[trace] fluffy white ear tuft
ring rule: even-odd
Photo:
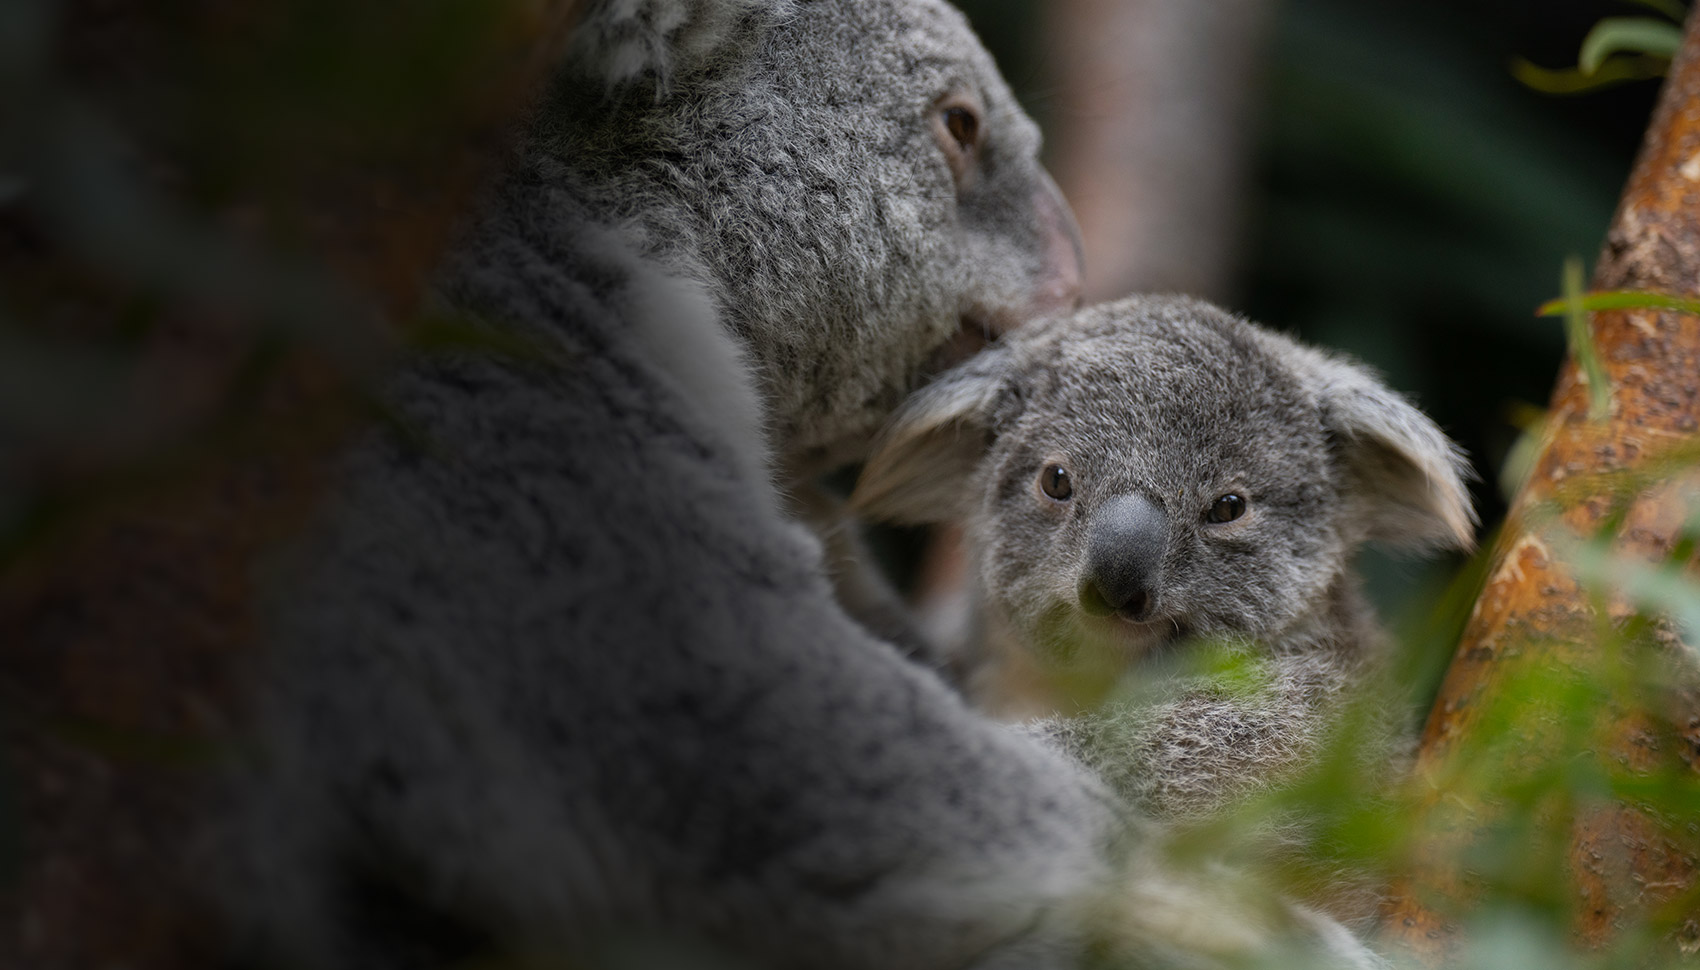
[[[991,441],[991,416],[1004,388],[1009,354],[996,346],[948,372],[909,398],[878,438],[850,499],[851,508],[868,517],[909,524],[918,524],[964,518],[973,507],[973,476]]]
[[[595,78],[612,90],[631,83],[652,82],[658,94],[665,92],[675,77],[700,70],[720,60],[734,59],[749,46],[735,42],[743,35],[790,14],[793,0],[591,0],[574,30],[567,61],[576,70]]]
[[[1464,482],[1472,475],[1466,456],[1429,418],[1361,366],[1319,353],[1315,358],[1324,425],[1334,437],[1347,482],[1346,491],[1359,536],[1407,548],[1473,548],[1476,517]]]

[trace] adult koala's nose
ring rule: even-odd
[[[1101,617],[1116,613],[1134,621],[1149,618],[1167,542],[1167,525],[1162,509],[1141,495],[1117,496],[1094,511],[1088,521],[1086,564],[1078,588],[1080,604],[1087,613]]]
[[[1061,192],[1049,175],[1041,170],[1032,201],[1034,215],[1039,229],[1043,262],[1030,297],[1027,317],[1031,319],[1076,310],[1081,302],[1081,286],[1083,274],[1083,244],[1077,223]]]

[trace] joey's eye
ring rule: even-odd
[[[1205,520],[1210,523],[1224,523],[1240,518],[1246,510],[1246,503],[1243,497],[1237,494],[1226,494],[1216,499],[1205,515]]]
[[[962,152],[972,152],[978,141],[979,127],[979,117],[970,109],[962,106],[951,106],[943,109],[943,118],[946,129]]]
[[[1072,486],[1068,471],[1059,465],[1048,465],[1042,471],[1039,480],[1041,490],[1049,497],[1060,502],[1068,500],[1072,494]]]

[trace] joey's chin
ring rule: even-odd
[[[1139,661],[1156,654],[1186,635],[1186,627],[1168,617],[1156,617],[1146,620],[1133,620],[1118,614],[1094,616],[1077,609],[1077,624],[1094,639],[1122,652],[1128,661]]]
[[[1119,615],[1095,616],[1072,604],[1056,604],[1040,622],[1040,635],[1031,640],[1044,646],[1047,661],[1062,666],[1108,660],[1121,664],[1136,663],[1159,653],[1189,634],[1188,626],[1164,616],[1144,621],[1131,620]]]

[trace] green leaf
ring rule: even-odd
[[[1567,341],[1571,352],[1587,381],[1590,397],[1589,419],[1597,421],[1609,415],[1610,397],[1609,378],[1597,353],[1587,311],[1583,306],[1583,271],[1581,258],[1573,255],[1565,261],[1562,281],[1564,294]]]
[[[1602,18],[1583,40],[1578,59],[1578,67],[1584,75],[1593,75],[1611,54],[1627,52],[1669,57],[1674,54],[1680,45],[1682,34],[1680,27],[1667,21],[1643,17]]]
[[[1683,627],[1686,642],[1700,643],[1700,589],[1681,569],[1682,564],[1655,564],[1616,553],[1604,542],[1579,543],[1567,551],[1567,557],[1582,581],[1597,588],[1616,590],[1640,608],[1669,616]]]
[[[1509,505],[1535,466],[1540,453],[1547,415],[1544,410],[1523,402],[1514,402],[1509,422],[1519,429],[1519,434],[1507,452],[1500,469],[1498,482],[1502,495]]]
[[[1511,73],[1522,85],[1546,94],[1565,95],[1587,93],[1626,83],[1663,77],[1668,71],[1669,58],[1640,55],[1623,55],[1610,58],[1593,74],[1586,74],[1578,68],[1554,69],[1542,68],[1522,58],[1514,58],[1510,66]]]
[[[1587,311],[1645,308],[1667,309],[1700,316],[1700,299],[1652,291],[1614,290],[1610,291],[1593,291],[1583,294],[1577,302],[1579,309]],[[1537,308],[1536,315],[1541,317],[1565,315],[1570,310],[1571,300],[1568,296],[1545,302]]]

